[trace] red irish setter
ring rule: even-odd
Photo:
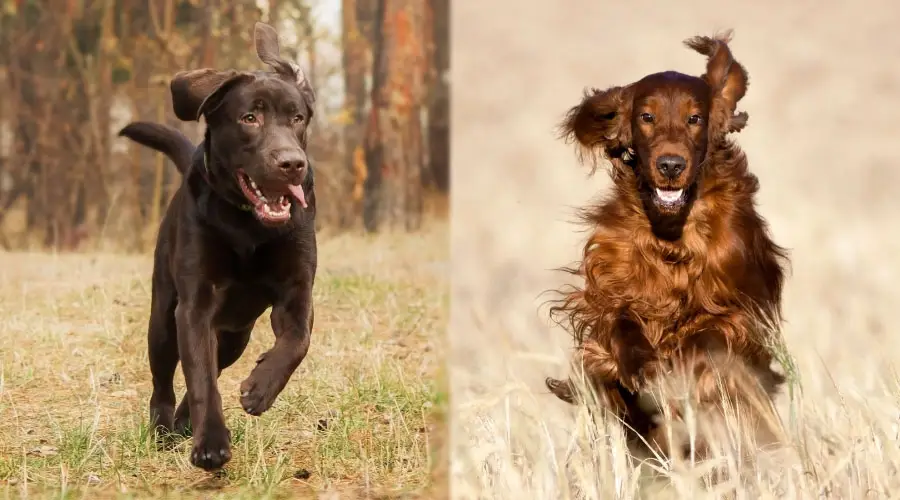
[[[750,379],[769,401],[785,378],[771,368],[773,332],[761,324],[778,325],[786,252],[771,240],[765,222],[755,210],[754,197],[760,183],[749,171],[746,156],[728,135],[745,127],[749,115],[735,110],[749,83],[745,68],[732,58],[729,33],[715,37],[694,37],[684,44],[709,58],[704,76],[697,77],[671,71],[652,74],[630,85],[588,92],[581,103],[570,110],[561,127],[562,135],[580,145],[581,153],[609,160],[614,190],[604,201],[582,213],[591,230],[580,267],[568,271],[584,279],[584,285],[567,290],[550,312],[573,332],[586,379],[628,427],[645,438],[657,439],[655,415],[639,403],[642,390],[657,377],[680,368],[695,376],[695,401],[713,403],[723,395],[738,398]],[[547,387],[562,400],[575,402],[572,382],[548,378]],[[656,443],[666,453],[666,443]]]

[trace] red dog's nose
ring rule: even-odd
[[[680,156],[670,155],[662,156],[657,159],[656,166],[660,173],[670,179],[674,179],[686,169],[687,164],[686,159]]]

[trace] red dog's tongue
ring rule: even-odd
[[[303,208],[307,208],[307,204],[302,186],[298,185],[289,185],[288,187],[290,191],[294,198],[301,204]]]

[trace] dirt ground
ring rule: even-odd
[[[481,490],[484,498],[512,498],[511,493],[530,491],[551,499],[560,494],[557,472],[574,415],[543,388],[542,378],[566,373],[569,338],[549,324],[540,293],[563,283],[564,275],[551,270],[577,259],[584,236],[573,222],[573,210],[604,189],[608,181],[603,171],[592,177],[577,162],[572,147],[555,138],[555,127],[567,109],[579,102],[583,89],[629,83],[649,73],[670,69],[700,75],[706,59],[681,45],[684,38],[734,28],[732,51],[750,72],[750,87],[738,109],[749,112],[749,126],[737,137],[761,183],[759,210],[770,222],[776,241],[791,250],[792,270],[785,293],[786,339],[800,370],[804,396],[791,404],[786,396],[778,402],[783,416],[800,415],[795,439],[810,439],[809,468],[793,470],[795,490],[810,494],[827,487],[847,499],[862,490],[887,491],[898,457],[883,455],[883,439],[894,439],[900,413],[893,367],[900,354],[894,315],[900,296],[894,287],[900,276],[900,232],[895,217],[900,211],[900,151],[895,145],[900,132],[900,37],[893,35],[900,5],[884,0],[865,2],[641,2],[454,0],[453,25],[453,269],[451,329],[455,449],[452,482],[460,499]],[[801,479],[813,468],[815,479]],[[838,443],[822,452],[825,441]]]

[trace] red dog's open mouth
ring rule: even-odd
[[[655,188],[653,192],[653,198],[655,203],[662,208],[670,210],[677,209],[684,205],[686,198],[686,193],[684,189],[660,188]]]
[[[244,195],[253,208],[256,216],[260,221],[274,224],[286,222],[291,216],[291,198],[296,199],[303,208],[307,208],[307,204],[302,186],[298,185],[285,185],[283,190],[264,189],[256,184],[244,171],[239,170],[237,176],[240,187]]]

